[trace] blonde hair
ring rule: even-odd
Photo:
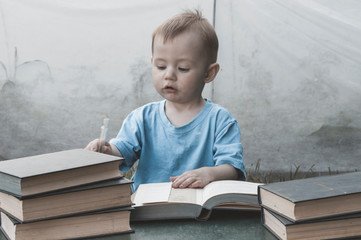
[[[186,11],[182,13],[178,14],[167,20],[162,24],[153,32],[152,41],[152,54],[154,49],[154,41],[156,36],[160,36],[163,37],[163,43],[167,42],[169,40],[173,40],[177,36],[182,33],[189,30],[194,30],[201,35],[204,43],[204,48],[211,64],[217,62],[218,44],[218,38],[216,33],[214,29],[207,19],[203,17],[201,12],[197,10],[194,12],[190,11]]]

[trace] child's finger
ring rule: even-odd
[[[173,182],[177,179],[177,175],[176,177],[171,177],[169,178],[171,182]]]
[[[178,177],[174,177],[172,183],[173,181],[172,186],[172,187],[177,188],[179,188],[181,184],[182,184],[184,180],[183,180],[182,176],[176,176]]]
[[[99,143],[98,139],[94,139],[96,140],[91,141],[86,147],[85,149],[89,149],[88,150],[97,152],[98,150],[98,141]]]
[[[102,146],[102,153],[108,154],[112,154],[112,150],[110,144],[104,143],[106,144]]]
[[[178,179],[174,182],[176,187],[181,188],[185,188],[189,187],[192,183],[196,181],[196,179],[191,177],[185,178],[184,177],[182,178]]]
[[[184,185],[180,188],[192,188],[199,185],[197,184],[198,180],[195,178],[190,178],[188,179],[181,184],[182,185]]]
[[[189,185],[190,188],[203,188],[204,187],[201,181],[198,180]]]

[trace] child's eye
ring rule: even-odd
[[[159,70],[163,70],[167,68],[164,66],[157,66],[157,67]]]
[[[179,69],[178,67],[179,71],[184,72],[186,72],[190,70],[187,68],[183,68],[179,67]]]

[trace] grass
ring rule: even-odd
[[[247,181],[252,182],[263,183],[267,184],[268,183],[286,181],[305,178],[314,177],[325,175],[332,175],[342,173],[338,170],[334,171],[330,168],[332,167],[328,167],[327,171],[322,172],[318,172],[314,171],[315,164],[311,165],[311,167],[306,171],[301,171],[301,165],[294,165],[288,172],[280,171],[275,172],[271,170],[272,171],[261,171],[261,159],[259,159],[253,169],[246,169],[247,175]],[[131,179],[135,172],[137,167],[137,163],[128,171],[123,173],[126,178]],[[356,168],[354,171],[358,171]]]
[[[328,167],[328,171],[320,172],[316,172],[312,169],[315,167],[315,164],[311,165],[311,167],[306,171],[300,171],[301,167],[300,165],[295,165],[287,172],[277,171],[279,172],[267,171],[261,171],[260,169],[261,163],[260,158],[255,165],[254,169],[250,169],[246,170],[247,174],[247,181],[252,182],[264,183],[268,183],[286,181],[305,178],[314,177],[325,175],[332,175],[342,173],[338,170],[334,171],[330,168],[332,167]],[[358,168],[353,171],[358,172]]]
[[[129,171],[125,172],[123,172],[124,176],[125,177],[129,179],[131,179],[135,172],[138,165],[138,162],[136,162],[130,169]]]

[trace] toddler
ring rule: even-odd
[[[242,154],[243,149],[240,140],[240,130],[236,120],[226,109],[202,97],[202,92],[205,84],[214,80],[220,68],[217,62],[218,42],[217,36],[213,28],[199,11],[178,14],[165,22],[154,31],[152,39],[152,55],[151,59],[153,84],[158,93],[162,96],[164,100],[147,104],[131,112],[124,121],[118,135],[103,146],[102,152],[124,157],[125,161],[120,167],[120,171],[127,171],[139,159],[138,166],[132,180],[134,181],[133,190],[143,183],[161,182],[172,181],[173,188],[201,188],[213,181],[229,179],[245,180],[245,172]],[[85,148],[94,151],[98,150],[99,140],[95,139]]]

